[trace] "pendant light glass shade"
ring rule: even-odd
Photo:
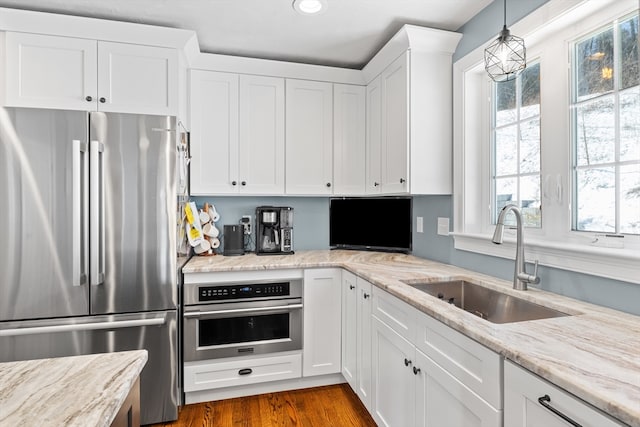
[[[504,0],[504,25],[499,37],[486,48],[484,54],[485,64],[485,68],[490,77],[497,82],[512,80],[516,78],[519,72],[526,68],[526,50],[523,38],[511,35],[506,25],[506,0]]]

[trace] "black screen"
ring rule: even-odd
[[[363,249],[404,252],[409,252],[412,248],[412,199],[408,197],[379,197],[377,198],[335,198],[330,200],[330,247],[335,248]]]

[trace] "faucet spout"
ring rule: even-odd
[[[527,283],[539,283],[540,279],[537,276],[537,269],[538,265],[536,260],[534,272],[532,275],[526,272],[524,254],[523,229],[523,224],[522,215],[519,208],[516,205],[508,204],[500,211],[492,240],[496,244],[501,244],[503,240],[504,226],[504,220],[509,211],[513,212],[516,218],[516,226],[517,230],[516,237],[516,251],[513,288],[519,290],[527,290]]]

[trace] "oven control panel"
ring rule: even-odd
[[[250,284],[228,285],[204,286],[199,287],[198,292],[198,301],[203,302],[209,301],[228,300],[251,298],[290,296],[290,282],[279,282],[277,283],[262,283]]]

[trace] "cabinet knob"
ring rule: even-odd
[[[355,289],[355,286],[354,285],[350,285],[349,288],[351,290]]]
[[[86,101],[91,102],[93,98],[90,96],[86,96]]]
[[[400,178],[400,183],[402,184],[406,182],[407,181],[403,178]]]
[[[326,187],[329,187],[327,188],[331,187],[331,183],[326,183]]]
[[[380,185],[378,182],[374,182],[374,187],[376,187]]]
[[[234,186],[238,185],[237,184],[237,181],[234,180],[234,182],[233,180],[231,184]]]
[[[412,364],[412,361],[406,358],[405,357],[404,362],[405,366],[408,366]]]
[[[419,374],[421,370],[419,369],[421,368],[416,368],[414,365],[413,370],[414,375],[418,375],[418,372]]]
[[[242,186],[246,186],[247,182],[246,181],[242,181],[241,184]]]
[[[364,299],[368,299],[370,296],[370,294],[366,293],[363,294]]]
[[[99,101],[100,103],[104,103],[106,102],[106,98],[102,97],[100,99],[99,97]]]

